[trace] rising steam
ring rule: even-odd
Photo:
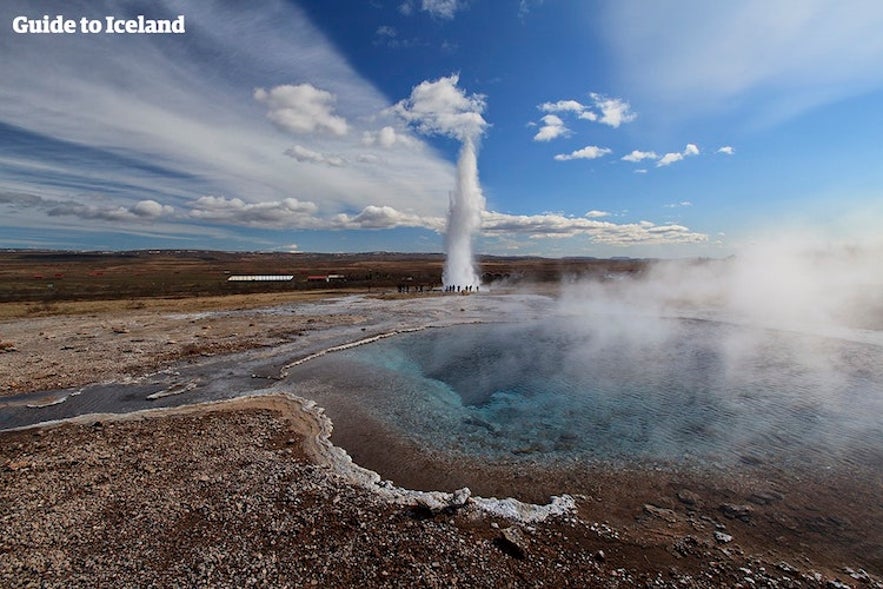
[[[444,135],[460,140],[462,144],[457,165],[457,181],[455,190],[451,193],[445,241],[446,259],[443,275],[444,286],[478,287],[480,280],[475,268],[473,250],[473,240],[480,228],[485,202],[479,185],[477,162],[477,142],[487,125],[481,114],[485,106],[484,97],[480,95],[467,96],[457,85],[459,79],[456,74],[434,81],[424,81],[412,90],[411,97],[398,103],[393,110],[422,133]]]

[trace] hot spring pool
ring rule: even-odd
[[[507,462],[525,460],[563,464],[588,461],[639,462],[643,463],[788,464],[821,467],[839,463],[879,463],[883,452],[883,355],[878,345],[788,332],[748,328],[708,321],[668,319],[626,320],[600,316],[590,320],[561,317],[531,323],[466,325],[405,334],[316,359],[292,374],[297,380],[320,376],[325,386],[314,396],[321,406],[353,406],[394,433],[432,451]]]

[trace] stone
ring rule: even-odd
[[[643,507],[644,514],[659,518],[670,523],[675,523],[679,520],[677,514],[671,509],[660,508],[646,503]]]
[[[748,522],[754,510],[749,505],[739,505],[727,503],[723,503],[719,508],[725,517],[732,519],[739,519],[743,521]]]
[[[732,542],[733,536],[720,531],[715,531],[714,536],[715,540],[719,543],[724,544]]]
[[[429,511],[430,513],[435,514],[445,511],[452,511],[463,507],[469,500],[471,496],[471,492],[469,488],[465,487],[450,493],[423,493],[416,497],[415,502],[417,506]]]
[[[679,501],[684,504],[691,507],[697,506],[700,502],[700,497],[695,493],[686,489],[682,489],[677,492],[676,496]]]
[[[761,492],[753,493],[748,496],[747,500],[752,503],[759,505],[767,505],[783,499],[784,497],[780,493],[773,491]]]
[[[505,550],[517,558],[521,559],[525,558],[529,544],[529,540],[523,532],[518,528],[513,526],[505,528],[501,531],[501,535],[500,542]]]

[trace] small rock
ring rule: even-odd
[[[521,559],[525,558],[527,549],[529,542],[527,538],[521,530],[515,527],[506,527],[501,532],[501,543],[505,550],[517,558]]]
[[[724,544],[732,542],[733,536],[720,531],[715,531],[714,536],[715,540],[719,543]]]
[[[725,517],[732,519],[739,519],[746,522],[749,522],[753,510],[749,505],[739,505],[727,503],[723,503],[719,508]]]
[[[764,492],[753,493],[746,499],[750,502],[759,505],[767,505],[783,499],[783,495],[774,491]]]
[[[870,575],[866,571],[862,569],[856,571],[849,567],[844,567],[844,572],[854,579],[866,583],[870,583],[871,581]]]
[[[775,566],[781,571],[793,575],[798,573],[797,569],[785,561],[779,561]]]
[[[27,461],[21,460],[23,461],[8,461],[5,466],[6,470],[11,471],[16,471],[27,468],[28,464]]]
[[[695,506],[699,504],[700,500],[699,496],[695,493],[689,490],[685,489],[680,489],[676,495],[678,500],[682,503],[689,506]]]
[[[606,556],[603,550],[598,550],[594,555],[594,559],[599,562],[603,562],[606,560]]]
[[[660,518],[669,523],[674,523],[678,521],[678,515],[671,509],[660,508],[649,504],[644,504],[643,509],[645,514]]]

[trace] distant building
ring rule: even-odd
[[[342,282],[346,281],[345,275],[339,274],[330,274],[326,275],[313,275],[307,276],[307,282],[324,282],[328,283],[333,282]]]
[[[227,278],[227,282],[284,282],[293,280],[294,276],[292,275],[232,275]]]

